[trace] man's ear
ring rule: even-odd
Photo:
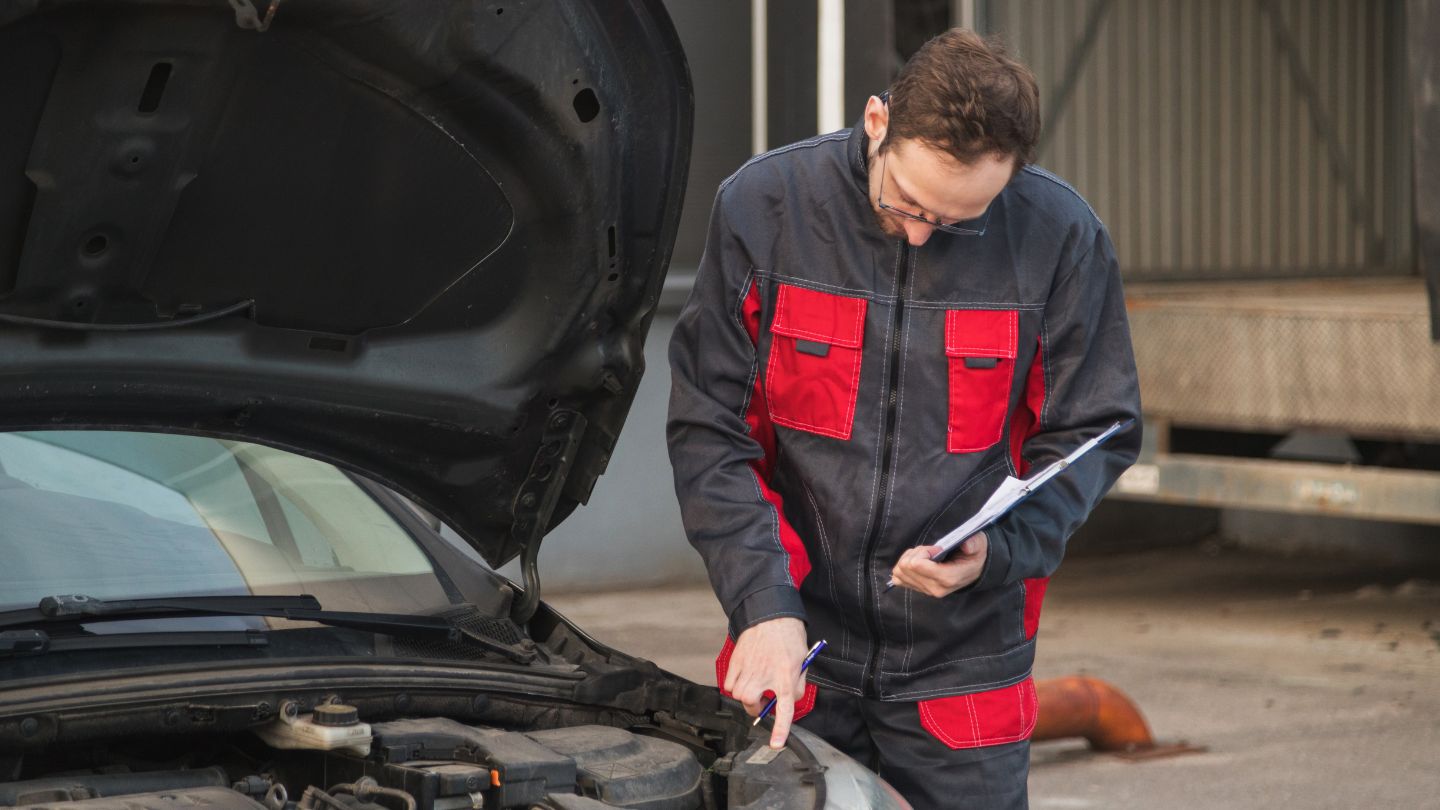
[[[889,113],[887,105],[877,96],[872,95],[867,101],[864,113],[863,120],[867,136],[874,142],[878,143],[883,141],[888,128]]]

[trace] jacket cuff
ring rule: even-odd
[[[760,622],[783,617],[794,617],[804,621],[806,617],[798,590],[788,585],[777,585],[754,592],[744,598],[731,613],[729,619],[729,629],[732,638],[737,638],[743,630]]]
[[[1004,530],[1001,524],[994,524],[984,530],[988,542],[987,555],[979,577],[973,586],[978,590],[990,589],[1004,585],[1008,578],[1012,559],[1010,533]]]

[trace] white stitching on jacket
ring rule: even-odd
[[[978,691],[986,691],[1010,686],[1020,682],[1032,676],[1034,669],[1029,669],[1021,676],[988,683],[970,684],[933,689],[890,693],[881,700],[893,702],[906,699],[919,699],[928,696],[940,697],[953,696],[958,689],[963,688]]]
[[[1017,356],[1017,346],[1018,342],[1017,331],[1019,316],[1018,311],[1008,311],[1012,317],[1007,320],[1007,337],[1004,347],[998,348],[991,346],[965,346],[951,345],[960,341],[960,317],[951,317],[951,312],[957,313],[964,310],[947,311],[946,324],[945,347],[946,351],[983,353],[1005,352],[1009,353],[995,356],[1011,360]]]
[[[836,347],[839,351],[852,352],[857,354],[852,363],[853,368],[851,381],[849,385],[850,401],[847,413],[840,428],[813,425],[795,418],[776,414],[772,408],[770,412],[770,420],[775,424],[799,429],[837,439],[849,440],[853,431],[853,418],[858,398],[859,380],[863,356],[859,356],[863,350],[856,348]],[[767,402],[774,402],[774,396],[771,388],[774,376],[773,372],[776,354],[775,344],[772,338],[770,355],[767,362],[766,385]]]
[[[816,291],[847,295],[851,297],[864,298],[875,303],[890,303],[894,301],[894,297],[879,294],[870,290],[863,290],[811,280],[774,272],[760,271],[762,275],[778,283]]]
[[[855,316],[849,336],[843,337],[836,334],[826,334],[815,332],[792,325],[785,308],[789,300],[787,287],[796,286],[782,283],[777,292],[776,314],[771,321],[771,332],[787,336],[808,338],[829,344],[849,348],[860,348],[863,344],[864,324],[868,301],[863,297],[851,297],[851,300],[858,301],[860,305],[854,306]],[[846,296],[831,296],[839,299]],[[777,330],[777,322],[780,326]]]
[[[877,516],[876,499],[878,490],[881,449],[881,442],[876,441],[874,455],[874,465],[872,469],[872,491],[867,510],[867,518],[865,530],[861,535],[862,539],[867,538],[874,529]],[[861,558],[857,566],[856,589],[857,595],[863,591],[865,578],[872,576],[869,562]],[[880,379],[887,379],[890,350],[889,342],[890,336],[888,328],[885,332],[885,341],[882,347],[882,364],[880,370]],[[899,273],[902,251],[897,249],[895,253],[893,290],[898,292],[899,284]],[[877,410],[877,435],[883,433],[885,413],[883,407]],[[867,645],[865,663],[861,670],[861,678],[864,679],[868,674],[870,651]],[[884,647],[882,627],[881,653],[883,658]],[[897,296],[892,294],[891,301],[897,300]],[[886,314],[893,318],[893,311]]]
[[[1020,715],[1020,730],[1017,734],[980,738],[973,703],[969,695],[965,695],[972,728],[973,740],[957,740],[945,731],[936,718],[931,708],[932,701],[947,699],[943,697],[925,701],[918,701],[917,705],[922,716],[922,724],[926,729],[953,749],[980,747],[1017,742],[1028,738],[1032,735],[1038,714],[1027,723],[1025,707],[1028,700],[1026,696],[1027,691],[1022,680],[1017,703]]]
[[[923,538],[929,534],[942,515],[947,511],[965,494],[978,485],[980,481],[998,469],[1006,466],[1006,462],[1000,461],[972,474],[959,491],[938,511],[931,517],[917,536]]]
[[[852,376],[849,385],[849,407],[840,427],[827,427],[808,423],[796,418],[777,414],[773,407],[775,399],[773,391],[774,371],[777,355],[775,342],[772,336],[767,366],[765,383],[767,402],[772,404],[769,412],[771,420],[774,424],[848,441],[853,433],[853,420],[858,398],[860,373],[863,362],[863,347],[849,347],[835,344],[834,348],[842,352],[852,353]],[[780,309],[785,299],[785,286],[781,285],[777,292],[777,312],[771,322],[771,335],[791,336],[774,330],[774,322],[782,317]],[[863,326],[866,306],[856,307],[858,329],[863,342]],[[829,342],[831,337],[812,334],[820,340]],[[834,355],[836,362],[844,355]]]
[[[747,434],[750,429],[749,423],[745,416],[749,409],[753,397],[755,380],[759,372],[760,358],[759,345],[759,335],[757,330],[752,360],[743,395],[740,409],[736,415],[746,423]],[[751,338],[743,323],[743,311],[744,301],[748,297],[750,286],[754,273],[752,268],[747,274],[737,306],[736,314],[739,328],[748,342]]]
[[[903,422],[903,412],[906,372],[910,350],[910,343],[913,321],[907,314],[903,319],[901,360],[898,378],[897,407],[895,430],[896,439],[892,459],[892,469],[896,466],[900,453],[901,426]],[[912,620],[913,592],[907,588],[903,593],[905,644],[904,666],[908,668],[908,661],[913,651],[914,639]],[[895,500],[893,496],[894,490],[892,481],[892,496],[886,506],[886,512],[881,524],[882,530],[889,527],[890,512]],[[910,278],[912,292],[915,287],[913,263]],[[905,291],[901,290],[902,298]]]
[[[1002,658],[1014,655],[1026,646],[1034,647],[1036,639],[1029,639],[1006,650],[996,653],[947,660],[918,670],[902,672],[881,670],[886,675],[917,676],[955,664],[968,662]]]
[[[1053,386],[1052,368],[1050,363],[1051,347],[1048,331],[1048,319],[1042,314],[1041,326],[1042,338],[1040,351],[1042,366],[1042,376],[1045,387],[1042,398],[1041,413],[1037,415],[1038,427],[1043,428],[1046,424]]]
[[[1103,226],[1103,222],[1093,208],[1083,196],[1064,180],[1046,170],[1033,165],[1027,165],[1022,171],[1041,177],[1065,189],[1082,202],[1097,224]]]
[[[797,149],[813,147],[828,142],[848,139],[850,135],[849,129],[837,132],[819,135],[806,140],[790,144],[752,157],[720,184],[717,195],[736,179],[740,173],[750,166],[772,157],[786,153]]]
[[[786,584],[798,589],[798,585],[791,574],[790,555],[779,538],[779,529],[780,523],[784,518],[775,504],[765,497],[759,471],[748,464],[751,473],[757,499],[767,508],[773,516],[771,535],[776,547],[780,552],[784,562],[783,568]]]
[[[807,482],[801,480],[800,483],[810,505],[816,521],[816,526],[825,560],[832,602],[839,608],[840,602],[836,588],[835,575],[836,569],[834,565],[828,537],[819,508],[812,491]],[[843,658],[848,654],[849,634],[845,611],[841,608],[839,615],[842,636],[839,655]]]
[[[960,302],[915,301],[907,303],[907,307],[918,309],[941,309],[948,310],[957,309],[980,310],[1009,311],[1032,311],[1043,310],[1045,305],[1041,303],[995,302],[980,302],[976,301]]]

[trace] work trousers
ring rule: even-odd
[[[814,709],[796,723],[878,773],[919,810],[1026,810],[1030,746],[1029,740],[992,746],[952,749],[921,725],[917,703],[870,700],[822,687],[817,694]]]

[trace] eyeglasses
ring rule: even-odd
[[[922,215],[910,212],[891,205],[883,201],[883,190],[888,164],[888,151],[882,158],[881,181],[876,200],[877,206],[883,210],[911,220],[917,221],[943,232],[953,234],[965,236],[974,236],[983,234],[982,230],[961,227],[953,223],[946,224],[936,220],[931,220]]]

